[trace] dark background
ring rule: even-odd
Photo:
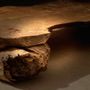
[[[70,2],[68,1],[73,2],[90,2],[90,0],[0,0],[0,6],[4,6],[9,5],[7,6],[11,5],[14,6],[12,5],[19,6],[25,6],[32,5],[45,3],[55,1],[67,2],[66,1]]]
[[[21,5],[19,6],[27,5],[31,5],[44,3],[52,1],[56,1],[54,0],[0,0],[0,5],[3,5],[1,6],[6,5],[14,5],[18,6]]]

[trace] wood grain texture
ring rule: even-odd
[[[50,47],[49,49],[48,45],[44,44],[46,45],[41,45],[30,48],[28,48],[28,51],[20,50],[21,49],[9,51],[4,52],[0,52],[1,55],[0,56],[2,56],[1,60],[3,64],[3,75],[1,75],[1,80],[2,78],[2,76],[6,78],[6,80],[15,81],[19,81],[31,78],[38,74],[39,72],[44,71],[46,70],[49,56],[50,51]]]

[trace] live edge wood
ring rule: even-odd
[[[3,64],[2,68],[4,69],[0,70],[0,72],[4,72],[1,74],[4,74],[0,76],[0,79],[6,81],[4,80],[8,81],[6,80],[11,81],[21,81],[27,79],[32,78],[38,74],[39,72],[44,71],[46,70],[49,56],[50,51],[50,47],[49,49],[48,45],[44,44],[45,45],[40,45],[29,48],[27,48],[27,51],[18,49],[17,50],[13,50],[0,52],[0,56],[1,56],[0,58],[2,62],[2,66]],[[3,56],[3,61],[2,59]]]

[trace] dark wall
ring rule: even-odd
[[[0,0],[0,4],[1,6],[6,5],[13,5],[20,6],[27,5],[25,6],[30,5],[39,4],[48,2],[52,1],[56,1],[54,0]]]
[[[90,2],[90,0],[0,0],[0,6],[4,6],[9,5],[14,6],[12,5],[19,6],[23,6],[32,5],[45,3],[54,1],[58,1],[65,2],[65,1],[72,2],[81,2],[79,3],[86,2]]]

